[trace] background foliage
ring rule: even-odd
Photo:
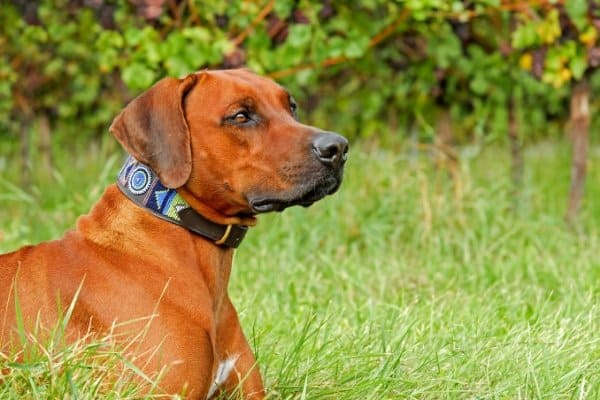
[[[0,9],[0,148],[0,167],[18,152],[21,162],[22,186],[31,187],[29,172],[35,159],[45,171],[52,171],[54,151],[103,136],[112,118],[127,101],[165,75],[178,76],[204,68],[228,68],[245,66],[276,79],[289,87],[299,100],[303,121],[336,130],[351,138],[367,138],[385,144],[409,138],[417,148],[429,149],[448,165],[456,181],[457,157],[453,144],[475,144],[479,152],[483,144],[508,139],[513,157],[512,176],[517,189],[523,181],[522,145],[528,141],[561,135],[566,124],[573,141],[572,182],[566,217],[572,224],[580,208],[586,174],[588,130],[598,105],[590,95],[600,86],[600,4],[595,0],[478,0],[460,1],[416,0],[337,2],[330,0],[38,0],[15,0]]]
[[[450,112],[455,140],[492,139],[505,136],[507,124],[507,105],[512,97],[522,106],[519,116],[525,136],[541,137],[558,132],[567,116],[570,84],[589,76],[594,87],[600,86],[600,79],[595,71],[600,59],[598,36],[600,9],[597,2],[584,0],[528,1],[483,0],[461,1],[426,0],[339,2],[328,0],[231,1],[209,0],[45,0],[35,1],[15,0],[0,9],[0,137],[15,139],[21,127],[39,124],[39,118],[47,118],[52,132],[62,132],[54,143],[68,142],[102,134],[122,103],[167,74],[177,76],[203,68],[246,66],[279,79],[296,93],[311,121],[331,126],[352,137],[391,136],[406,132],[426,141],[433,137],[438,116],[442,110]]]

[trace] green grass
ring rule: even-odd
[[[600,399],[600,200],[599,148],[592,149],[581,227],[577,230],[568,229],[563,222],[569,176],[569,146],[565,143],[531,145],[526,154],[525,185],[516,207],[509,179],[507,149],[491,147],[475,157],[473,149],[463,149],[460,178],[461,191],[458,195],[446,170],[434,168],[428,155],[401,148],[390,151],[353,147],[342,191],[308,209],[291,209],[281,214],[263,216],[236,254],[230,292],[260,365],[271,399]],[[56,183],[39,184],[32,194],[15,188],[15,167],[0,179],[0,236],[0,250],[7,251],[25,243],[58,237],[100,194],[113,177],[122,159],[110,144],[92,159],[82,155],[71,161],[64,155],[57,161],[59,173]],[[10,385],[10,378],[0,385]]]
[[[112,330],[99,335],[91,332],[83,332],[77,341],[66,341],[65,333],[78,296],[79,290],[74,299],[64,312],[59,306],[59,321],[50,330],[37,323],[32,332],[25,331],[18,298],[15,302],[17,313],[17,331],[19,339],[6,353],[0,353],[3,380],[0,386],[0,399],[7,399],[116,399],[137,399],[152,393],[158,380],[147,376],[134,365],[133,360],[124,356],[128,347],[136,345],[138,338],[144,331],[135,336],[120,339]]]

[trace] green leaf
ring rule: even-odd
[[[524,24],[519,26],[518,26],[512,34],[511,42],[513,47],[517,49],[522,49],[541,43],[541,42],[533,24],[534,23],[528,22]]]
[[[369,38],[364,36],[362,37],[357,37],[347,40],[345,44],[345,48],[343,52],[346,57],[351,58],[358,58],[364,55],[368,48],[369,44]]]
[[[289,32],[287,40],[288,44],[293,47],[300,48],[305,47],[311,40],[311,26],[304,24],[297,24],[293,25],[289,28]]]
[[[589,4],[589,0],[566,0],[564,4],[565,9],[570,18],[577,28],[581,31],[588,25],[587,17],[587,13]]]
[[[155,71],[143,64],[136,63],[132,63],[124,67],[122,73],[122,77],[125,83],[129,88],[134,89],[145,89],[149,87],[154,81],[156,77]]]
[[[482,74],[477,74],[471,82],[470,85],[471,89],[477,94],[482,95],[486,93],[487,93],[489,86]]]
[[[587,58],[585,54],[578,54],[575,58],[571,59],[569,63],[569,67],[572,73],[573,77],[577,80],[581,79],[587,68]]]

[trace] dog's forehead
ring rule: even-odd
[[[214,101],[215,100],[222,97],[223,101],[228,101],[227,97],[234,96],[242,98],[247,97],[263,98],[268,95],[273,96],[282,100],[287,100],[290,96],[287,90],[272,80],[258,75],[246,69],[233,69],[231,70],[217,70],[202,72],[206,76],[207,80],[205,88],[212,88],[216,90]],[[212,80],[213,84],[209,84]]]

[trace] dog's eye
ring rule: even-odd
[[[290,110],[293,116],[296,116],[297,108],[297,104],[293,98],[290,98]]]
[[[237,124],[243,124],[250,121],[251,119],[249,115],[246,111],[239,111],[241,112],[237,112],[231,119]]]

